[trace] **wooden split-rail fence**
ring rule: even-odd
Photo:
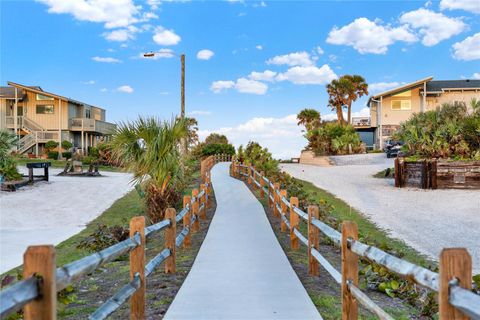
[[[287,191],[280,188],[280,184],[270,181],[263,172],[259,172],[253,167],[233,161],[230,172],[233,177],[245,180],[253,188],[259,191],[261,199],[267,196],[269,207],[273,209],[273,214],[281,220],[281,231],[289,233],[291,249],[299,249],[300,242],[308,248],[309,274],[318,277],[320,264],[341,287],[342,305],[342,319],[358,319],[358,304],[362,305],[381,319],[394,319],[365,294],[358,286],[358,263],[359,257],[382,266],[391,271],[433,291],[438,293],[440,320],[465,319],[480,319],[480,296],[472,292],[472,263],[471,258],[467,250],[462,248],[450,248],[442,250],[439,261],[439,274],[394,256],[377,248],[358,241],[358,232],[356,222],[344,221],[340,232],[322,222],[319,218],[319,210],[317,206],[310,205],[306,213],[299,208],[298,198],[294,197],[287,198]],[[341,247],[341,272],[337,271],[319,252],[319,246],[320,232],[336,245]],[[300,231],[299,226],[300,218],[308,224],[308,235],[304,236]]]
[[[130,281],[116,292],[88,317],[93,320],[106,319],[130,299],[130,319],[140,320],[145,319],[146,307],[146,292],[147,278],[164,262],[164,273],[176,273],[176,248],[182,247],[187,249],[191,244],[191,233],[199,231],[201,219],[206,219],[206,211],[209,204],[209,196],[212,191],[210,176],[210,169],[218,162],[228,160],[226,155],[215,155],[207,158],[201,162],[202,174],[202,183],[199,190],[193,188],[191,196],[183,196],[183,208],[178,214],[174,208],[167,209],[165,213],[165,219],[158,223],[146,227],[144,216],[133,217],[130,221],[130,237],[125,240],[100,251],[60,267],[56,267],[54,246],[50,245],[32,246],[28,247],[24,255],[23,268],[23,279],[0,292],[0,318],[3,319],[23,308],[23,316],[25,320],[49,320],[56,319],[57,292],[62,290],[85,275],[92,273],[100,267],[128,253],[130,257]],[[145,253],[147,239],[152,237],[160,231],[164,231],[165,247],[160,253],[147,263]]]

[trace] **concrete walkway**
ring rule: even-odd
[[[190,272],[166,314],[164,319],[254,319],[258,320],[269,319],[322,319],[290,264],[275,236],[268,221],[263,207],[246,186],[242,182],[230,177],[228,171],[229,163],[219,163],[212,170],[212,180],[217,203],[217,209],[207,234]]]

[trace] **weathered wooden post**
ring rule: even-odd
[[[247,169],[247,181],[248,185],[250,185],[251,187],[252,181],[251,174],[252,176],[252,170],[251,166],[248,166]]]
[[[273,192],[274,196],[273,207],[274,216],[278,217],[280,213],[281,212],[278,212],[277,206],[279,203],[279,198],[277,192],[280,187],[280,184],[278,183],[274,183],[274,188]]]
[[[185,227],[190,228],[191,220],[191,211],[192,213],[191,206],[188,211],[183,218],[183,225],[184,229]],[[189,231],[185,237],[183,244],[183,248],[189,248],[191,245],[191,234]],[[190,196],[186,195],[183,198],[183,208],[185,208],[190,204],[191,198]]]
[[[279,217],[280,217],[281,225],[281,232],[286,232],[286,225],[283,220],[281,216],[286,215],[287,209],[285,204],[282,200],[283,197],[287,197],[287,192],[285,189],[281,189],[280,192],[279,200],[281,211]]]
[[[206,194],[207,192],[205,184],[201,184],[200,186],[200,190],[204,191],[204,193],[200,199],[199,200],[200,205],[203,204],[203,209],[199,214],[202,219],[206,219],[207,218],[206,215],[207,204],[206,203]]]
[[[133,280],[136,274],[139,274],[140,278],[140,288],[134,293],[130,299],[130,319],[134,320],[139,319],[145,319],[146,299],[145,301],[146,293],[145,266],[146,262],[145,251],[145,216],[138,216],[132,218],[130,222],[130,237],[134,237],[137,232],[140,236],[141,244],[130,252],[130,280]]]
[[[294,208],[294,207],[298,207],[299,202],[297,197],[290,197],[290,227],[291,225],[290,232],[291,248],[296,251],[299,247],[299,241],[297,237],[294,232],[294,229],[297,228],[298,230],[299,222],[299,216],[295,213]]]
[[[265,196],[264,187],[265,183],[264,176],[264,171],[261,171],[260,174],[260,178],[259,176],[260,182],[259,180],[260,186],[260,196],[262,199],[263,200]]]
[[[199,192],[196,188],[192,190],[192,199],[196,199],[195,200],[192,205],[192,216],[195,216],[196,219],[195,220],[192,227],[192,231],[194,232],[198,232],[200,228],[198,213],[199,209],[199,201],[198,196]]]
[[[272,185],[270,182],[268,185],[268,203],[270,208],[273,209],[273,202],[270,196],[271,195],[273,196],[274,195]]]
[[[457,279],[459,286],[465,289],[471,290],[472,282],[472,262],[471,257],[466,249],[462,248],[448,248],[441,251],[439,265],[439,280],[440,284],[439,293],[439,319],[442,320],[452,319],[459,320],[468,320],[469,318],[449,303],[449,282],[454,279]]]
[[[209,172],[206,180],[207,186],[207,190],[209,195],[211,194],[212,190],[212,185],[210,176],[210,172]]]
[[[317,227],[312,224],[312,219],[319,219],[319,211],[317,206],[310,205],[308,208],[308,248],[309,270],[309,274],[313,276],[319,276],[319,264],[317,260],[313,257],[311,253],[311,249],[313,248],[317,250],[319,249],[319,231]]]
[[[174,208],[167,208],[165,215],[165,219],[170,219],[170,226],[165,229],[165,235],[164,233],[165,241],[165,247],[170,250],[170,255],[165,261],[165,273],[176,273],[176,212]]]
[[[342,320],[358,320],[358,305],[356,300],[350,292],[348,288],[347,281],[351,281],[354,285],[358,287],[358,256],[348,248],[348,238],[358,240],[358,231],[356,223],[349,221],[344,221],[342,224],[341,252],[342,260],[342,266],[341,270],[342,280],[341,288],[342,296]]]
[[[56,307],[57,303],[56,286],[56,257],[54,245],[43,245],[41,246],[29,246],[24,254],[24,264],[23,277],[26,279],[37,275],[42,277],[42,284],[40,287],[41,298],[36,299],[24,306],[24,320],[49,320],[56,319]]]

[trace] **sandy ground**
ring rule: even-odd
[[[286,164],[282,165],[283,170],[300,179],[308,181],[323,189],[327,190],[362,212],[380,227],[388,231],[391,236],[404,240],[408,245],[438,261],[438,257],[442,248],[451,247],[466,247],[472,256],[474,273],[480,273],[480,191],[454,190],[437,190],[401,189],[393,187],[393,179],[375,179],[371,175],[388,167],[393,167],[393,161],[386,158],[384,164],[334,166],[330,167],[319,167],[295,164]]]
[[[0,192],[0,273],[7,271],[21,264],[23,253],[28,245],[41,244],[51,244],[56,245],[74,235],[83,229],[87,223],[94,219],[113,204],[113,202],[132,189],[130,183],[131,175],[123,173],[107,172],[101,172],[102,177],[61,177],[55,176],[61,169],[50,169],[50,182],[41,182],[22,188],[15,192]],[[19,169],[26,174],[26,168]],[[39,170],[34,173],[41,174]]]

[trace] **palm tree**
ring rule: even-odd
[[[343,116],[343,107],[347,104],[345,92],[343,83],[339,79],[335,79],[330,82],[327,86],[327,92],[329,96],[328,106],[332,108],[332,111],[335,111],[337,115],[337,122],[342,125],[346,122]]]
[[[137,120],[119,124],[110,143],[113,159],[119,162],[125,170],[133,173],[133,183],[138,184],[145,193],[147,216],[152,222],[158,222],[164,218],[164,209],[173,206],[180,200],[180,195],[177,191],[181,189],[184,182],[183,167],[180,162],[180,148],[181,140],[187,136],[185,120],[177,119],[170,121],[161,121],[154,117],[148,118],[139,117]]]
[[[348,123],[351,124],[351,108],[352,102],[356,101],[356,100],[364,95],[368,95],[368,85],[363,77],[358,75],[343,75],[339,80],[343,89],[345,95],[345,99],[348,111]]]
[[[297,114],[298,125],[304,125],[307,131],[313,130],[315,128],[319,126],[321,122],[321,118],[320,113],[316,110],[307,108],[302,110]]]
[[[198,121],[194,118],[187,117],[186,116],[185,121],[187,132],[187,145],[190,149],[191,148],[197,144],[199,139],[198,132],[199,128],[198,127]]]

